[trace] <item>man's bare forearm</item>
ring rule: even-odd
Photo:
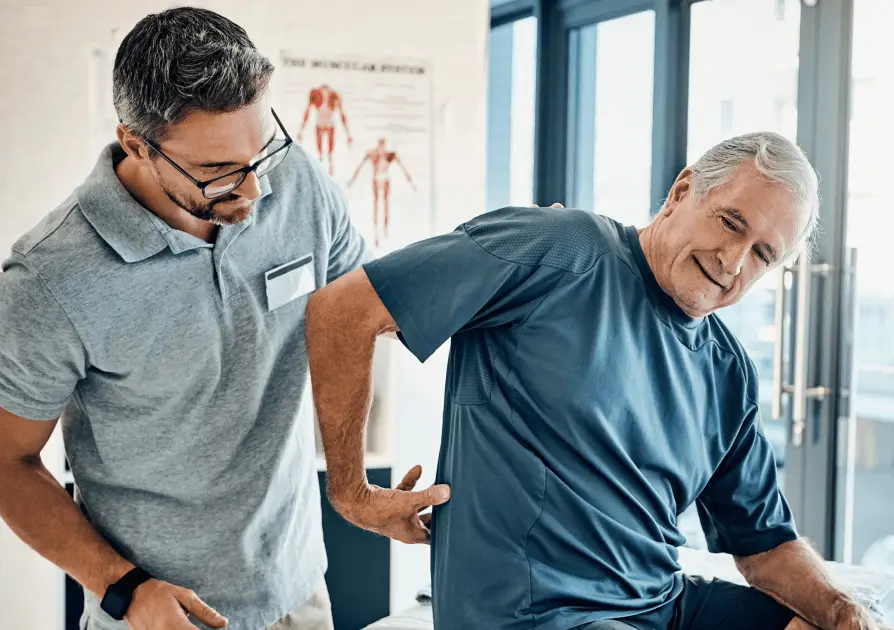
[[[314,397],[327,463],[327,491],[332,505],[345,519],[361,528],[409,544],[428,543],[431,534],[419,514],[429,507],[446,503],[450,496],[449,487],[440,484],[421,491],[413,491],[422,473],[421,466],[414,466],[395,488],[382,488],[367,482],[364,464],[364,432],[372,397],[373,358],[377,337],[397,331],[398,326],[376,292],[364,270],[360,269],[349,273],[315,293],[309,301],[306,311],[306,338]]]
[[[337,291],[339,285],[333,285],[311,297],[307,309],[306,330],[309,362],[312,378],[313,393],[327,464],[327,484],[329,495],[336,507],[340,498],[351,498],[351,493],[364,487],[366,483],[364,464],[365,440],[365,427],[371,403],[373,359],[377,335],[384,333],[386,329],[371,328],[360,310],[348,306]]]
[[[836,628],[842,615],[859,607],[848,595],[836,588],[824,566],[822,558],[804,541],[800,539],[785,543],[767,552],[750,556],[736,558],[736,564],[743,575],[752,586],[772,597],[795,612],[803,619],[820,628]]]
[[[108,585],[116,581],[133,567],[103,540],[83,515],[65,490],[36,457],[28,460],[4,462],[0,465],[0,516],[21,539],[38,553],[59,567],[98,597],[102,597]]]

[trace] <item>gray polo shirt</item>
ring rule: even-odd
[[[326,568],[315,461],[313,420],[305,342],[305,309],[308,293],[358,266],[368,258],[367,249],[349,219],[343,197],[332,180],[298,146],[262,183],[263,194],[251,218],[239,225],[221,227],[213,245],[171,228],[133,199],[115,176],[114,165],[125,156],[116,143],[103,152],[93,172],[71,197],[16,243],[0,277],[0,407],[29,419],[61,419],[64,442],[78,490],[78,503],[95,528],[125,557],[160,578],[191,589],[230,620],[230,628],[256,630],[301,605],[321,582]],[[89,595],[86,607],[91,629],[125,629],[127,625],[111,621]]]

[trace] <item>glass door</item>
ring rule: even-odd
[[[716,0],[692,4],[689,68],[687,164],[693,164],[706,149],[729,137],[755,131],[775,131],[795,141],[797,132],[797,95],[801,6],[799,0]],[[785,488],[785,467],[789,428],[788,414],[780,395],[773,401],[780,380],[790,374],[790,343],[779,333],[790,328],[790,308],[783,308],[785,298],[791,300],[792,274],[780,268],[765,277],[739,303],[720,312],[719,316],[727,324],[743,345],[757,368],[759,379],[760,403],[765,433],[773,446],[778,469],[780,487]],[[696,511],[692,508],[680,516],[679,525],[690,546],[703,547],[704,541]],[[744,46],[729,42],[734,33],[761,33],[761,46]]]
[[[568,38],[570,58],[569,112],[570,172],[569,202],[572,207],[589,209],[627,224],[642,226],[650,220],[650,198],[654,69],[655,12],[648,10],[571,29]]]
[[[487,134],[487,209],[492,210],[511,205],[527,206],[533,202],[535,94],[537,59],[537,17],[528,17],[493,28],[490,33]]]
[[[894,285],[890,270],[891,236],[894,232],[894,214],[890,210],[887,182],[890,172],[894,130],[887,102],[894,91],[894,40],[889,36],[894,26],[894,4],[888,0],[854,0],[848,177],[846,211],[846,243],[851,255],[850,289],[842,299],[846,319],[854,327],[844,335],[843,368],[848,371],[849,397],[839,420],[839,445],[836,469],[838,485],[836,497],[836,558],[894,574],[894,510],[890,509],[894,494],[894,309]]]

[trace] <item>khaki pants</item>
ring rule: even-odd
[[[268,627],[266,630],[334,630],[329,595],[324,581],[310,599],[294,611]]]

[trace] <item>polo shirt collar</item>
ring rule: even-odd
[[[181,231],[172,228],[156,215],[148,210],[132,197],[115,174],[115,167],[126,155],[118,143],[112,143],[103,150],[93,170],[76,192],[80,209],[88,221],[102,238],[125,262],[132,263],[147,259],[169,247],[174,254],[212,245]],[[268,176],[261,179],[261,199],[272,192]],[[252,223],[252,216],[241,227],[240,231]]]

